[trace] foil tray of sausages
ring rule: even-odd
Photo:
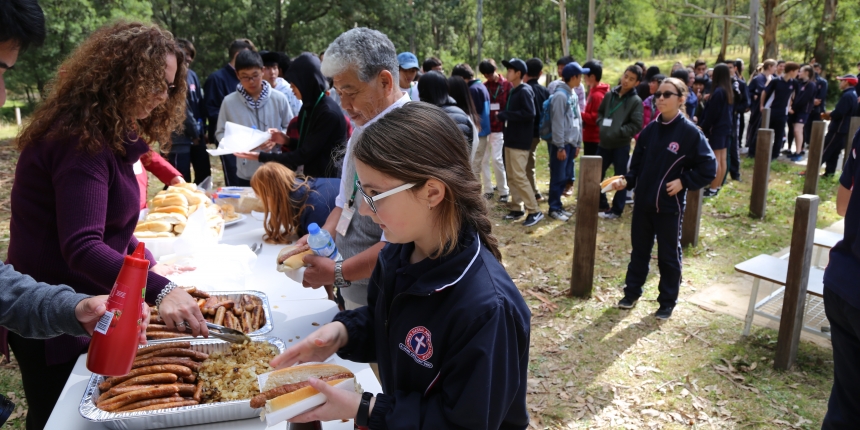
[[[273,330],[273,325],[270,305],[267,295],[261,291],[248,290],[244,291],[221,291],[204,293],[217,307],[219,301],[229,301],[232,305],[244,303],[249,297],[254,304],[262,308],[262,316],[260,326],[255,330],[246,330],[239,324],[239,330],[244,332],[250,336],[259,336],[267,334]],[[150,327],[147,331],[147,338],[150,343],[166,342],[195,339],[190,336],[184,336],[177,332],[165,332],[163,328],[159,328],[164,322],[154,313],[150,319]],[[234,312],[222,308],[219,313],[216,307],[209,309],[205,307],[209,304],[204,302],[200,309],[208,322],[226,326],[235,329],[234,324],[225,323],[228,318],[232,318],[236,321],[242,321],[242,316],[236,317]],[[193,294],[191,295],[196,299],[205,300]],[[220,320],[218,317],[220,312]]]
[[[102,424],[112,430],[143,430],[179,427],[253,418],[258,418],[261,412],[261,408],[255,409],[250,407],[250,398],[244,400],[222,401],[214,403],[203,403],[190,406],[135,412],[111,412],[100,409],[96,404],[97,399],[103,394],[99,387],[106,380],[102,375],[92,374],[79,407],[80,415],[89,421]],[[188,349],[206,354],[229,351],[233,344],[215,339],[196,338],[185,342],[191,343]],[[274,337],[252,337],[252,342],[265,342],[275,347],[276,353],[282,352],[287,348],[281,339]]]

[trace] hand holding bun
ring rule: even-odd
[[[606,192],[612,190],[618,191],[626,188],[627,183],[624,177],[619,175],[608,178],[601,182],[601,191],[605,193]]]

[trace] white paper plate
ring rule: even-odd
[[[240,217],[231,221],[225,221],[224,226],[227,227],[234,225],[246,219],[246,215],[242,214],[236,214]]]

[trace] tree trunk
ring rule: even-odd
[[[477,54],[477,58],[475,64],[479,64],[482,60],[483,26],[482,22],[483,14],[483,0],[477,0],[477,27],[476,34]]]
[[[818,34],[813,54],[816,62],[822,64],[824,68],[829,68],[829,62],[830,56],[828,46],[828,38],[830,34],[830,28],[835,20],[836,14],[837,12],[838,0],[824,0],[824,7],[821,22],[821,30]]]
[[[592,60],[594,57],[594,35],[596,16],[596,0],[589,0],[588,22],[587,37],[587,60]]]
[[[777,29],[779,21],[779,15],[775,12],[781,0],[764,0],[765,25],[763,38],[764,46],[762,61],[769,59],[778,59],[779,55],[779,48],[777,38]]]
[[[567,29],[566,4],[565,0],[559,0],[558,2],[560,13],[561,44],[562,46],[563,56],[568,56],[569,54],[568,34]]]
[[[729,37],[730,25],[729,21],[725,18],[723,21],[723,34],[722,36],[720,52],[717,59],[717,62],[726,62],[726,57]],[[726,0],[725,11],[725,16],[731,16],[732,10],[732,0]]]
[[[758,27],[759,22],[758,15],[760,4],[759,0],[750,0],[750,34],[749,38],[750,52],[750,56],[749,63],[747,67],[748,75],[749,77],[756,70],[758,63],[759,42]]]

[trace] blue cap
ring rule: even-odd
[[[569,79],[574,76],[586,74],[590,72],[590,68],[583,68],[576,62],[573,62],[566,64],[562,71],[562,75],[565,80]]]
[[[521,72],[524,77],[527,74],[528,70],[526,63],[522,60],[517,58],[513,58],[510,60],[503,60],[502,62],[503,66],[507,69],[513,69]]]
[[[315,235],[319,233],[320,232],[320,228],[318,224],[316,223],[312,223],[308,226],[307,230],[310,235]]]
[[[418,58],[411,52],[404,52],[399,54],[398,54],[397,58],[400,68],[407,70],[415,68],[419,68]]]

